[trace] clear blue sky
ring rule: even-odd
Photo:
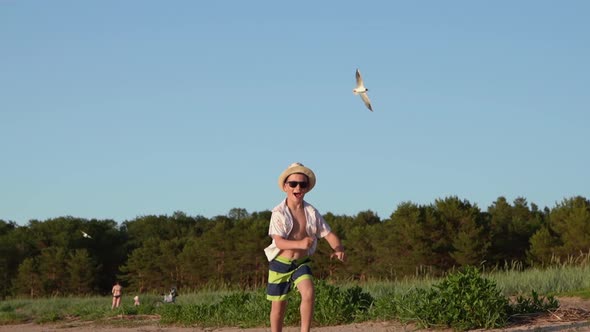
[[[123,221],[150,214],[171,214],[178,211],[210,218],[240,207],[254,213],[273,208],[284,196],[276,184],[279,173],[295,160],[312,168],[318,176],[317,186],[305,198],[322,212],[351,215],[370,209],[386,220],[402,201],[427,204],[451,195],[470,201],[484,210],[502,195],[511,202],[519,196],[544,208],[576,195],[590,197],[590,1],[364,1],[360,3],[341,1],[48,1],[1,0],[0,9],[0,218],[22,224],[66,215]],[[375,111],[370,113],[353,93],[355,68],[361,69]]]

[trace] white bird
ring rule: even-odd
[[[88,234],[81,230],[81,232],[83,236],[83,237],[91,239],[93,238]]]
[[[353,89],[353,93],[356,95],[360,95],[360,96],[367,108],[371,111],[373,111],[370,101],[367,94],[368,90],[364,85],[360,72],[357,68],[356,73],[356,88]]]

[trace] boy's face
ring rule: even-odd
[[[303,174],[296,173],[289,176],[284,184],[284,190],[287,194],[289,200],[295,202],[299,202],[303,200],[304,196],[308,189],[309,184],[307,176]]]

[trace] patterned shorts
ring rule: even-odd
[[[308,257],[292,260],[279,256],[278,256],[269,263],[269,271],[267,291],[267,299],[271,301],[286,301],[289,291],[301,281],[303,280],[312,278],[312,273],[310,265],[311,259]]]

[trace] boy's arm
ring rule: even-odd
[[[346,257],[345,256],[344,249],[339,238],[335,233],[331,232],[324,237],[326,239],[330,246],[334,251],[331,255],[330,258],[335,257],[341,261],[344,262]]]
[[[308,249],[312,246],[313,242],[313,238],[309,237],[306,237],[301,240],[289,240],[284,238],[279,235],[272,235],[272,236],[278,249],[285,250],[300,249],[304,250]]]

